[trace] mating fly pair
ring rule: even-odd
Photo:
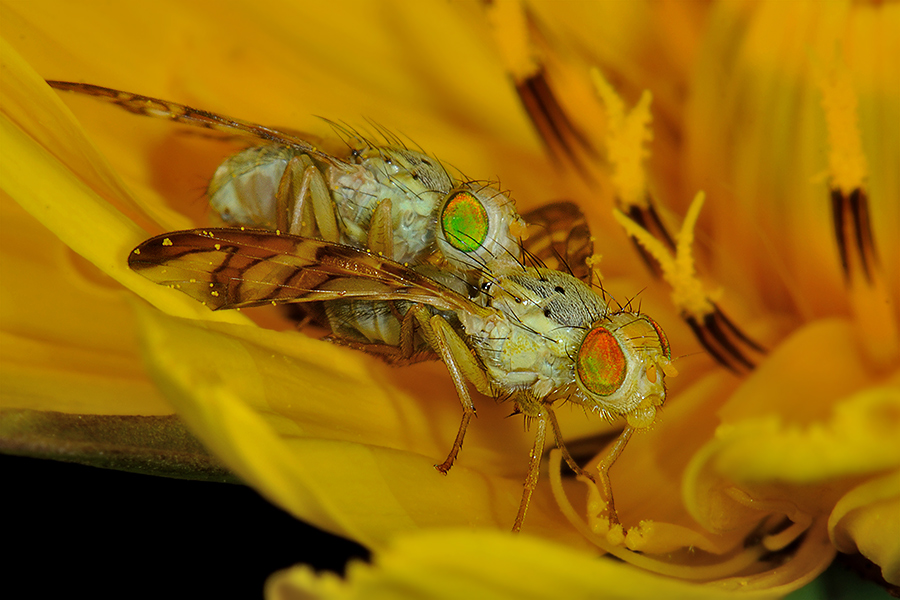
[[[535,427],[534,442],[514,531],[519,531],[536,484],[548,427],[571,467],[600,483],[609,502],[610,521],[617,522],[608,472],[635,430],[651,425],[665,398],[665,376],[675,374],[665,333],[647,315],[609,307],[605,297],[568,272],[523,266],[517,237],[525,228],[508,197],[489,185],[454,180],[437,160],[406,148],[358,143],[346,160],[326,154],[296,135],[156,99],[83,84],[50,82],[50,86],[102,98],[136,113],[263,140],[222,163],[209,186],[211,204],[225,220],[240,227],[189,230],[159,235],[140,244],[129,257],[130,268],[157,283],[178,289],[215,310],[270,304],[321,302],[335,339],[401,364],[423,354],[438,357],[446,363],[464,411],[450,454],[436,468],[446,474],[456,459],[475,408],[466,383],[494,398],[509,400]],[[583,472],[566,451],[553,409],[566,400],[608,419],[625,416],[627,426],[599,468],[599,479]],[[574,214],[570,206],[556,204],[534,214],[557,237],[563,226],[558,217]],[[575,240],[590,241],[583,227],[546,246],[549,252]]]

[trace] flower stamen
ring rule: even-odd
[[[651,105],[653,95],[646,89],[634,109],[626,111],[624,102],[615,90],[598,69],[592,69],[591,74],[592,83],[604,106],[608,121],[606,136],[607,153],[613,168],[612,182],[618,207],[640,226],[650,231],[670,249],[675,250],[675,243],[659,216],[648,190],[644,162],[650,154],[645,145],[653,139]],[[635,242],[635,246],[645,262],[657,276],[661,275],[660,266],[640,243]]]
[[[843,62],[838,62],[829,73],[818,78],[828,135],[830,195],[834,231],[845,282],[850,289],[854,315],[865,334],[861,336],[866,353],[876,364],[886,368],[896,363],[900,350],[900,342],[895,314],[890,310],[890,295],[885,284],[872,229],[866,181],[868,170],[858,123],[858,101],[849,70]]]
[[[733,576],[746,571],[755,565],[771,551],[761,543],[752,544],[738,550],[731,554],[722,556],[720,562],[691,564],[682,564],[652,557],[625,547],[629,535],[640,535],[641,528],[635,528],[624,535],[615,535],[623,530],[621,526],[615,527],[606,536],[598,535],[578,514],[568,499],[562,485],[561,469],[562,465],[561,453],[555,448],[550,454],[550,480],[553,493],[562,513],[579,532],[603,551],[638,568],[662,575],[697,581],[713,581]],[[596,485],[586,479],[580,479],[597,493]],[[642,523],[643,528],[651,525]]]
[[[719,294],[707,292],[696,274],[695,263],[692,250],[695,226],[705,198],[704,192],[699,192],[692,202],[676,240],[674,252],[662,241],[621,210],[614,210],[614,216],[632,238],[643,247],[659,266],[663,277],[672,287],[671,299],[677,307],[699,341],[715,360],[725,367],[737,373],[754,368],[754,364],[746,354],[750,352],[763,353],[764,349],[750,338],[728,318],[714,302],[713,296]]]
[[[581,130],[572,122],[549,81],[547,59],[542,50],[547,48],[532,14],[527,11],[520,0],[496,0],[487,7],[488,20],[505,67],[512,77],[518,95],[531,121],[549,152],[558,160],[566,160],[587,182],[593,182],[582,155],[596,159],[597,153]]]
[[[872,269],[878,260],[869,218],[868,199],[865,186],[868,170],[858,126],[858,101],[846,66],[841,64],[825,76],[818,78],[829,141],[829,169],[832,209],[836,237],[845,278],[852,278],[854,268],[861,268],[868,282],[872,283]],[[851,265],[850,249],[855,249],[858,265]]]

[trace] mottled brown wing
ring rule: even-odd
[[[465,297],[406,267],[363,250],[337,244],[267,231],[232,228],[211,228],[173,232],[154,237],[137,246],[129,256],[129,268],[157,283],[177,289],[215,310],[271,304],[318,301],[345,298],[363,298],[371,300],[404,300],[429,305],[444,310],[462,310],[477,314],[490,314],[490,310],[478,306]]]
[[[591,269],[587,259],[593,255],[593,241],[585,216],[576,204],[566,201],[559,201],[542,206],[522,216],[528,224],[527,237],[523,243],[526,253],[533,259],[549,268],[567,272],[591,286]]]
[[[49,86],[58,90],[71,92],[91,97],[111,103],[132,113],[144,116],[169,120],[180,124],[222,132],[232,136],[237,135],[247,138],[264,140],[296,148],[327,163],[345,165],[346,163],[318,149],[308,141],[290,131],[273,128],[164,100],[90,84],[71,82],[47,80]]]

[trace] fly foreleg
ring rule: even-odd
[[[612,488],[609,476],[609,470],[620,456],[636,429],[628,424],[619,436],[607,455],[597,465],[600,486],[607,500],[607,510],[610,523],[614,525],[619,524],[617,512],[615,507]]]
[[[565,444],[562,435],[555,413],[550,406],[544,406],[543,409],[546,413],[554,435],[557,446],[560,450],[565,461],[576,475],[583,476],[587,478],[596,484],[596,480],[593,475],[581,468],[574,459]]]
[[[521,528],[523,522],[534,491],[537,485],[539,477],[540,467],[546,436],[546,429],[547,419],[542,416],[536,419],[537,424],[533,446],[529,459],[529,465],[519,509],[512,530],[514,532],[518,532]]]
[[[490,393],[490,386],[486,375],[477,358],[459,335],[441,315],[432,315],[425,306],[418,305],[413,308],[415,318],[421,327],[423,338],[441,357],[447,367],[463,408],[463,414],[457,435],[450,451],[444,462],[434,466],[442,473],[447,473],[452,466],[462,446],[468,424],[476,411],[466,384],[467,379],[473,383],[478,390],[484,393]]]

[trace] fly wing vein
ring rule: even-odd
[[[129,266],[152,281],[177,289],[215,310],[281,303],[318,301],[345,298],[362,298],[370,300],[406,300],[429,305],[445,310],[464,310],[480,314],[491,311],[473,303],[467,298],[404,266],[358,249],[322,241],[264,231],[221,228],[192,230],[163,234],[143,242],[129,256]],[[355,286],[326,285],[337,279],[352,279]]]

